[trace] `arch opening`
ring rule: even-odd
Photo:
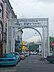
[[[40,48],[37,49],[41,49],[41,50],[38,50],[42,52],[42,49],[41,48],[42,48],[42,36],[38,29],[32,27],[23,27],[23,28],[21,28],[17,31],[17,33],[23,29],[26,29],[27,28],[28,29],[29,28],[29,29],[32,29],[35,30],[39,35],[41,39],[41,44],[39,44],[39,46]],[[41,53],[41,55],[43,54]],[[21,41],[22,41],[22,40]],[[21,42],[22,43],[22,42]]]

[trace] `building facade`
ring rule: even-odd
[[[0,0],[2,3],[2,8],[0,7],[2,10],[2,11],[0,15],[1,17],[2,15],[2,20],[1,18],[3,25],[3,33],[2,31],[3,36],[2,34],[3,38],[2,36],[3,41],[2,44],[3,42],[3,47],[1,47],[3,52],[1,53],[7,53],[7,20],[13,18],[17,18],[17,16],[16,16],[10,3],[9,0]],[[0,46],[1,46],[1,45],[0,44]]]
[[[7,30],[8,32],[7,27],[8,27],[7,24],[7,20],[9,19],[16,18],[17,20],[17,16],[16,16],[10,3],[9,0],[0,0],[0,54],[9,53],[7,52],[12,52],[11,48],[11,38],[9,38],[9,46],[7,46]],[[18,37],[20,37],[16,40],[20,41],[20,46],[22,42],[22,30],[18,32]],[[14,45],[12,46],[13,47],[14,47]],[[13,40],[15,40],[14,38]],[[9,49],[10,49],[10,50],[9,51]],[[13,49],[13,50],[14,50],[15,49]]]
[[[0,54],[4,53],[3,52],[3,4],[2,0],[0,0]]]
[[[22,48],[22,37],[23,31],[21,30],[18,31],[17,29],[15,40],[15,49],[18,48]]]

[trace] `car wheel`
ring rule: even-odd
[[[17,62],[16,64],[18,64],[18,59]]]
[[[49,62],[52,63],[54,62]]]
[[[14,65],[15,67],[17,63],[17,60]]]

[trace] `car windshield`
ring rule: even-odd
[[[54,53],[51,55],[54,56]]]
[[[9,58],[14,57],[14,54],[10,54],[12,53],[8,54],[5,54],[4,57],[8,57],[6,58],[11,57]]]

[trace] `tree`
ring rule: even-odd
[[[29,44],[29,50],[34,51],[34,50],[38,50],[39,46],[40,45],[38,45],[33,42]]]

